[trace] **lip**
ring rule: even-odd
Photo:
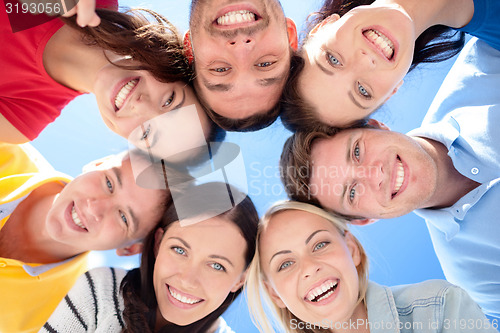
[[[129,99],[132,95],[132,94],[139,85],[141,81],[140,77],[129,77],[127,78],[122,80],[116,84],[114,88],[110,97],[111,106],[115,111],[115,113],[117,113],[123,109],[126,105]],[[121,108],[120,109],[116,109],[115,102],[117,96],[120,90],[129,82],[134,79],[139,81],[137,83],[127,96]]]
[[[198,302],[193,304],[189,304],[183,303],[179,301],[171,295],[169,288],[173,290],[175,293],[188,297],[192,299],[199,299],[199,297],[196,297],[192,295],[182,292],[175,288],[167,284],[165,284],[167,298],[174,306],[179,308],[182,309],[191,309],[201,304],[206,300],[202,299]]]
[[[398,154],[393,168],[393,172],[391,182],[390,192],[389,195],[391,196],[391,200],[395,199],[397,197],[402,193],[403,193],[407,186],[409,182],[409,170],[408,166]],[[394,188],[397,176],[397,169],[398,157],[401,162],[403,166],[404,173],[404,177],[403,182],[398,192],[392,198],[392,191]]]
[[[70,229],[77,231],[77,232],[86,233],[88,232],[88,227],[84,220],[83,220],[81,212],[80,213],[78,209],[74,202],[71,202],[68,206],[66,210],[64,215],[66,222]],[[73,207],[74,206],[78,216],[79,216],[83,224],[87,230],[81,228],[76,225],[73,220],[71,212],[71,211]]]
[[[259,23],[262,18],[261,13],[251,4],[244,3],[246,4],[231,5],[225,7],[218,11],[215,17],[212,22],[212,24],[216,29],[223,30],[231,30],[254,25]],[[237,11],[240,10],[248,10],[256,15],[256,19],[254,22],[246,23],[238,23],[229,25],[221,26],[217,23],[217,19],[222,16],[230,12]]]
[[[366,42],[371,48],[373,50],[382,57],[382,59],[386,61],[391,63],[395,61],[398,54],[399,46],[399,44],[393,35],[384,28],[380,26],[371,26],[362,29],[361,33]],[[387,59],[383,52],[367,38],[364,34],[364,32],[368,30],[376,30],[383,34],[393,43],[394,47],[394,53],[391,60]]]
[[[307,302],[309,304],[317,306],[322,306],[330,303],[334,301],[337,297],[341,286],[340,279],[334,277],[331,277],[324,279],[317,283],[316,283],[311,287],[308,290],[304,295],[303,300]],[[318,302],[313,302],[308,300],[307,296],[311,291],[329,281],[332,281],[337,282],[337,286],[335,290],[329,297]]]

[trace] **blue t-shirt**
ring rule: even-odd
[[[464,27],[456,30],[468,33],[485,41],[491,46],[500,51],[500,1],[496,0],[474,0],[474,15],[470,22]]]

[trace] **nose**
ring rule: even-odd
[[[384,175],[384,169],[382,161],[374,161],[364,166],[365,170],[361,170],[365,175],[365,183],[370,186],[370,188],[377,191],[381,189],[385,178]]]
[[[373,53],[361,48],[358,52],[358,62],[364,70],[369,69],[374,69],[376,65],[376,58],[374,54]]]
[[[198,283],[198,278],[200,274],[196,267],[193,267],[193,265],[186,265],[181,268],[180,278],[181,286],[186,290],[194,290]]]
[[[309,259],[304,259],[302,263],[303,277],[304,279],[312,277],[321,271],[321,265],[319,262],[312,258],[307,258]]]
[[[93,198],[91,199],[87,199],[87,211],[91,217],[95,219],[97,222],[101,221],[106,212],[109,207],[110,204],[108,199],[106,198]]]
[[[130,109],[131,114],[135,116],[143,116],[150,113],[160,110],[159,106],[154,106],[152,102],[152,98],[150,94],[146,92],[147,93],[140,93],[136,96],[134,98],[131,102]]]
[[[242,56],[246,55],[255,48],[255,40],[254,38],[250,36],[239,35],[234,38],[229,39],[227,43],[227,45],[236,55],[241,57]]]

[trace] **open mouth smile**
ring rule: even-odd
[[[239,10],[235,11],[231,11],[217,18],[216,21],[217,25],[222,26],[230,26],[235,24],[250,23],[256,22],[258,18],[257,14],[256,14],[248,10]]]
[[[392,60],[395,52],[395,48],[394,44],[386,35],[379,31],[375,29],[368,29],[363,31],[363,35],[384,55],[387,60]]]
[[[399,192],[400,191],[405,179],[405,172],[403,164],[399,156],[397,157],[396,170],[396,178],[392,192],[391,198],[394,198]]]
[[[80,230],[83,231],[88,232],[88,230],[84,223],[82,221],[76,210],[74,202],[71,206],[71,208],[69,211],[69,218],[68,223],[70,223],[72,222],[76,228],[76,230]]]
[[[119,111],[123,106],[125,102],[139,82],[140,80],[137,78],[135,78],[131,80],[126,82],[116,94],[114,100],[113,99],[115,110],[115,112]]]
[[[306,294],[305,299],[309,301],[310,302],[317,303],[325,300],[329,298],[336,291],[338,284],[339,280],[328,280],[319,286],[311,290]]]
[[[167,284],[168,293],[169,291],[170,296],[180,303],[186,305],[194,305],[203,301],[203,299],[183,293]]]

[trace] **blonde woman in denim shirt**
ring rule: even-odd
[[[299,202],[288,201],[273,205],[260,222],[255,256],[247,279],[247,291],[251,312],[261,332],[274,332],[272,315],[286,332],[472,332],[496,332],[498,323],[488,321],[480,308],[465,291],[443,280],[431,280],[416,284],[391,287],[382,286],[368,280],[368,259],[360,243],[349,231],[344,221],[317,207]]]

